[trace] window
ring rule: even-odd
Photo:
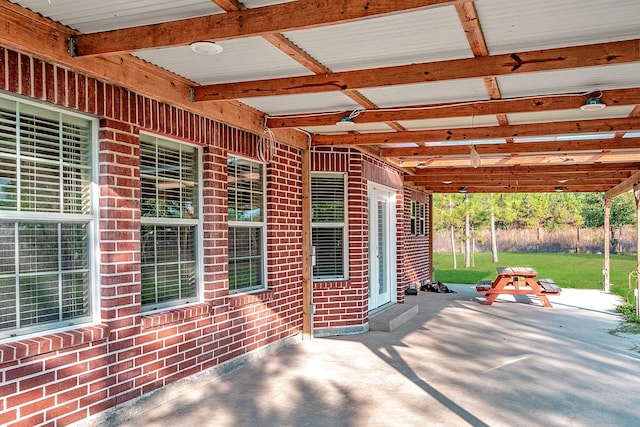
[[[426,224],[427,204],[425,203],[418,203],[419,209],[419,231],[418,229],[419,235],[424,236],[426,233]]]
[[[193,146],[179,143],[144,134],[140,135],[141,214],[141,250],[142,300],[143,310],[150,310],[192,302],[198,298],[199,288],[197,255],[199,251],[197,245],[201,228],[199,209],[199,149]]]
[[[229,265],[229,292],[251,291],[266,288],[265,273],[265,229],[266,225],[265,212],[265,189],[264,168],[263,164],[238,157],[230,156],[227,163],[228,173],[228,210],[229,232],[228,243]]]
[[[93,263],[95,258],[92,253],[96,222],[91,189],[95,179],[92,167],[92,142],[96,128],[95,121],[60,111],[0,97],[0,339],[48,329],[91,321],[92,307]]]
[[[312,244],[315,249],[315,264],[313,268],[313,279],[318,280],[327,280],[346,279],[346,210],[346,175],[334,173],[314,173],[311,178],[312,216]]]
[[[418,202],[414,201],[410,201],[410,234],[412,235],[416,235],[417,233],[417,208]]]

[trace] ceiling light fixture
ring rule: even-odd
[[[351,127],[356,126],[351,117],[347,116],[346,116],[342,118],[336,124],[337,126],[346,127]]]
[[[556,181],[559,182],[557,183],[563,184],[569,181],[567,180],[569,179],[560,179]]]
[[[360,109],[355,109],[347,116],[342,117],[342,118],[335,124],[339,126],[350,127],[355,125],[355,122],[352,120],[356,117],[364,110]]]
[[[208,55],[215,55],[220,53],[223,51],[223,47],[218,44],[214,42],[208,41],[197,41],[190,44],[191,50],[199,54]]]
[[[582,106],[580,106],[580,109],[584,111],[597,111],[605,108],[607,106],[601,100],[602,92],[600,92],[600,94],[596,97],[592,97],[588,98]]]
[[[416,168],[423,169],[427,167],[427,166],[426,162],[419,162],[418,164],[417,162]]]
[[[466,187],[460,187],[458,191],[461,193],[467,193],[467,191]]]
[[[453,181],[449,180],[443,180],[442,183],[443,185],[447,185],[452,184]]]
[[[557,192],[563,192],[563,187],[559,186],[557,187],[555,187],[554,191]]]

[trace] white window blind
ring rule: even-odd
[[[198,210],[199,190],[199,175],[198,168],[199,150],[195,147],[167,140],[146,134],[140,136],[141,216],[141,248],[142,300],[143,310],[152,310],[195,301],[198,295],[197,232],[201,228]]]
[[[228,219],[229,223],[228,244],[229,266],[229,292],[240,292],[256,290],[266,288],[265,271],[265,229],[266,225],[265,214],[265,191],[264,164],[234,156],[229,156],[227,164],[228,188]]]
[[[58,111],[9,99],[0,98],[0,337],[13,336],[75,323],[85,322],[91,320],[92,234],[94,219],[91,194],[92,170],[91,141],[94,130],[94,121]]]
[[[315,248],[315,264],[313,268],[313,277],[317,280],[337,280],[346,278],[346,178],[344,174],[330,173],[314,173],[311,178],[312,218],[312,244]]]

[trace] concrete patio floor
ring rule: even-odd
[[[201,375],[194,379],[177,383],[132,404],[127,404],[104,416],[85,422],[93,426],[261,426],[638,426],[640,417],[640,336],[610,333],[622,320],[614,311],[620,299],[600,291],[565,289],[561,295],[549,297],[554,308],[543,308],[536,299],[501,296],[492,306],[485,306],[471,285],[450,285],[458,293],[440,294],[420,292],[418,296],[407,296],[407,304],[419,304],[420,313],[408,323],[391,332],[373,332],[345,337],[321,338],[296,343],[221,377]]]

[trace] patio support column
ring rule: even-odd
[[[302,175],[301,179],[302,183],[302,204],[301,208],[302,220],[302,287],[303,293],[302,297],[303,311],[303,339],[311,339],[313,334],[313,314],[312,283],[312,251],[311,228],[311,167],[310,148],[302,149]]]
[[[636,223],[637,245],[636,251],[637,255],[636,274],[635,304],[636,310],[636,315],[640,317],[640,281],[638,275],[639,275],[640,261],[640,184],[636,183],[633,186],[633,190],[635,198],[636,204],[636,215],[637,219]]]
[[[611,238],[610,219],[611,199],[605,196],[604,217],[604,255],[603,278],[603,284],[605,293],[610,291],[610,244]]]

